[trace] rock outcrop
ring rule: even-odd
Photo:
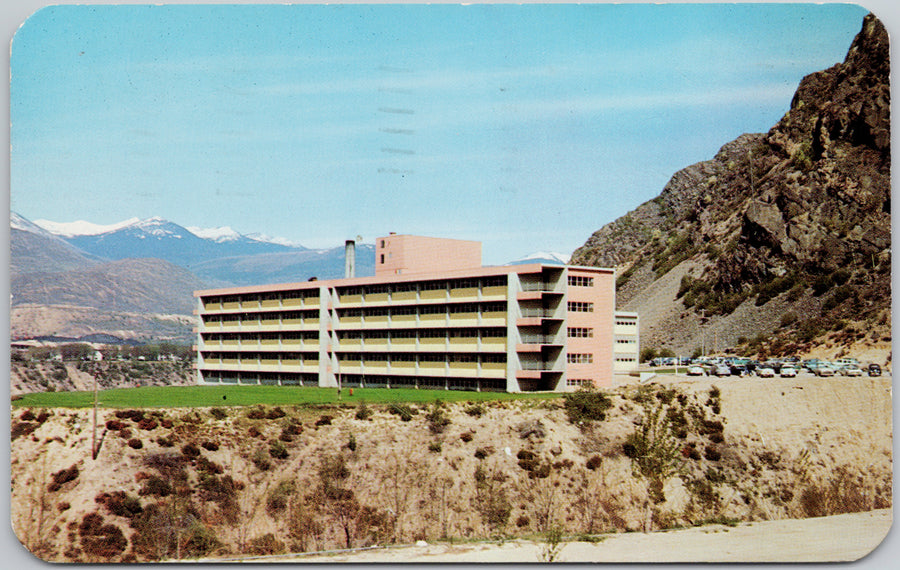
[[[890,312],[890,104],[888,36],[881,22],[868,14],[843,63],[803,78],[785,116],[766,134],[746,134],[723,146],[714,159],[692,165],[675,174],[659,196],[594,233],[573,255],[572,264],[617,266],[620,306],[640,312],[640,291],[689,259],[696,265],[672,302],[681,303],[691,319],[712,315],[722,321],[747,302],[761,308],[780,294],[783,304],[764,319],[763,330],[749,330],[736,323],[721,326],[727,345],[763,333],[783,332],[786,349],[847,327],[848,320],[874,326]],[[672,329],[683,331],[685,325],[670,318],[664,322],[643,322],[644,343],[665,344],[672,340]],[[783,314],[802,301],[805,314],[786,327],[779,324]],[[675,344],[684,351],[699,347],[698,339],[681,334]],[[829,302],[836,286],[851,287]],[[815,322],[814,330],[800,331],[801,324]]]

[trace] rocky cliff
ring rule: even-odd
[[[713,159],[693,165],[675,174],[659,196],[596,232],[573,255],[572,263],[617,267],[619,306],[642,313],[642,335],[645,346],[668,346],[688,354],[702,346],[720,348],[742,345],[747,352],[780,353],[810,350],[815,346],[889,343],[890,325],[890,133],[889,46],[887,32],[879,20],[869,14],[843,62],[802,79],[787,114],[766,134],[746,134],[725,145]]]

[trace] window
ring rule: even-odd
[[[571,378],[567,378],[566,385],[569,386],[578,386],[578,387],[591,385],[593,382],[589,379]]]
[[[423,305],[418,307],[418,311],[420,315],[429,314],[446,314],[447,310],[445,305]]]
[[[568,338],[593,338],[593,329],[586,327],[568,327]]]
[[[493,312],[505,312],[507,308],[506,302],[490,302],[482,304],[482,313]]]
[[[638,321],[634,320],[629,320],[625,321],[621,320],[618,320],[614,323],[618,326],[636,326]]]
[[[567,362],[571,364],[588,364],[593,362],[593,354],[587,353],[571,353],[567,355]]]
[[[488,287],[505,286],[507,282],[506,276],[495,276],[493,277],[488,277],[482,278],[482,287]]]
[[[381,254],[380,257],[380,263],[383,264],[385,263],[385,258],[384,254]]]
[[[568,301],[568,312],[593,312],[593,302]]]
[[[391,308],[391,315],[416,315],[416,306],[405,306],[403,307],[395,307]]]
[[[568,285],[571,286],[592,287],[594,279],[591,277],[576,275],[568,275]]]
[[[422,283],[420,287],[421,291],[439,290],[446,289],[446,282],[442,281],[428,281]]]
[[[481,329],[481,338],[487,338],[491,337],[494,338],[501,338],[506,337],[506,329],[502,328],[490,328],[486,329]]]
[[[385,240],[381,239],[383,240],[380,240],[380,246],[382,249],[385,248]]]
[[[473,354],[452,354],[447,356],[447,362],[477,362],[477,355]]]
[[[506,363],[506,354],[482,354],[480,357],[482,363]]]

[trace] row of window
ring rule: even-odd
[[[568,338],[593,338],[593,328],[585,327],[568,327]]]
[[[232,322],[242,321],[246,322],[250,321],[255,322],[262,320],[270,321],[277,320],[303,320],[318,319],[319,315],[318,309],[313,310],[301,311],[290,311],[259,313],[240,313],[224,314],[204,315],[203,319],[205,323]]]
[[[570,301],[568,303],[568,312],[593,312],[594,303],[590,302]]]
[[[570,286],[593,287],[594,278],[592,277],[576,275],[568,275],[568,285]]]
[[[415,282],[407,283],[385,284],[345,287],[340,287],[336,289],[339,296],[350,296],[372,294],[383,294],[393,292],[405,292],[426,291],[480,288],[506,286],[507,282],[507,275],[476,278]]]
[[[286,299],[306,299],[319,298],[319,291],[317,287],[312,289],[297,290],[252,294],[250,293],[204,297],[202,300],[204,304],[232,303],[267,301],[278,301]]]
[[[238,340],[242,342],[280,341],[289,340],[318,340],[319,336],[318,331],[307,331],[305,332],[296,331],[292,332],[252,333],[205,333],[201,336],[205,342],[219,342],[233,340]]]
[[[635,319],[633,320],[616,320],[615,323],[618,326],[636,326],[637,324],[637,320]]]
[[[260,360],[265,361],[290,361],[301,362],[304,360],[318,362],[318,352],[303,353],[297,352],[290,353],[274,352],[233,352],[227,351],[223,352],[213,351],[203,352],[203,358],[207,360],[214,360],[218,359],[227,360],[254,361]]]
[[[588,364],[593,363],[593,354],[587,353],[568,353],[567,356],[567,362],[571,364]]]
[[[428,315],[471,313],[483,313],[506,312],[507,306],[506,302],[484,302],[482,303],[466,303],[431,305],[392,307],[357,308],[337,309],[338,318],[361,317]]]
[[[589,379],[573,378],[567,378],[566,385],[572,387],[578,387],[589,386],[593,384],[593,381]]]
[[[506,328],[495,327],[494,328],[436,329],[377,330],[363,331],[338,331],[337,336],[339,340],[392,339],[419,339],[472,338],[506,338]]]
[[[380,353],[374,354],[349,352],[351,353],[341,353],[337,355],[339,361],[396,362],[437,362],[506,363],[506,354],[452,354],[436,353],[426,354],[404,353]]]

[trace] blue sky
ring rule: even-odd
[[[766,132],[786,111],[802,76],[842,61],[867,10],[847,4],[589,5],[57,6],[41,9],[25,22],[13,40],[11,56],[11,209],[27,218],[109,224],[133,217],[160,216],[185,226],[229,226],[243,233],[260,232],[314,247],[335,246],[359,234],[368,242],[391,231],[483,241],[485,264],[503,263],[539,249],[570,253],[600,227],[657,195],[677,169],[712,158],[720,147],[745,132]]]

